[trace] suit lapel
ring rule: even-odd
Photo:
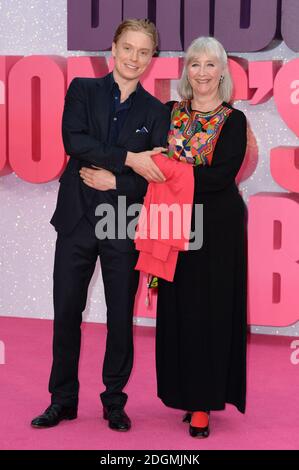
[[[145,111],[148,104],[148,95],[140,84],[140,87],[136,94],[129,112],[118,138],[117,144],[121,146],[125,146],[126,142],[130,137],[133,132],[134,134],[136,130],[140,125],[141,116],[145,115]],[[141,124],[144,125],[143,121]]]

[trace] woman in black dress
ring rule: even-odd
[[[210,411],[224,409],[227,402],[235,405],[240,412],[245,413],[246,379],[246,256],[245,205],[236,185],[235,178],[244,159],[246,148],[246,119],[244,114],[230,105],[232,83],[227,64],[227,55],[221,44],[215,38],[197,38],[190,46],[186,54],[185,65],[179,87],[182,102],[172,103],[171,127],[168,136],[169,156],[194,165],[194,204],[203,204],[203,223],[201,227],[196,226],[193,210],[192,230],[203,230],[203,243],[201,248],[180,253],[173,282],[158,279],[157,334],[156,348],[158,395],[166,406],[188,411],[183,420],[190,423],[189,430],[192,437],[208,437]]]

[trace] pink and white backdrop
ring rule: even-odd
[[[58,177],[65,163],[60,136],[60,119],[66,86],[74,76],[99,76],[111,68],[110,51],[68,50],[67,39],[74,41],[70,33],[71,21],[67,22],[67,0],[0,0],[0,192],[1,196],[0,269],[0,315],[13,317],[52,318],[52,273],[56,234],[49,222],[55,207],[58,187]],[[249,212],[249,322],[253,333],[299,336],[299,245],[298,241],[299,225],[299,61],[297,49],[289,38],[284,40],[275,39],[265,48],[256,52],[230,52],[230,64],[235,84],[235,105],[247,115],[249,127],[248,132],[249,142],[246,162],[239,176],[241,190]],[[171,52],[163,50],[159,55],[143,84],[162,99],[177,98],[176,86],[182,63],[183,52],[178,50]],[[105,303],[99,263],[90,286],[85,321],[105,322]],[[144,306],[144,282],[135,309],[135,323],[143,325],[155,325],[155,297],[149,309]],[[294,0],[283,0],[282,5],[293,4],[293,10],[288,10],[290,28],[296,14],[299,21],[299,11]],[[89,11],[92,1],[69,0],[69,5],[83,3]],[[225,0],[228,6],[238,3],[246,4],[240,0]],[[268,0],[267,4],[281,5],[280,1]],[[287,21],[284,17],[284,30],[287,31]],[[209,1],[197,0],[206,6]],[[196,2],[191,0],[190,5],[194,7]],[[109,3],[103,0],[102,5]]]

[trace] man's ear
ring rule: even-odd
[[[114,41],[112,44],[111,52],[113,57],[115,57],[116,49],[116,44]]]

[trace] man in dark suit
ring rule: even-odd
[[[77,78],[72,81],[66,95],[62,124],[64,146],[70,159],[61,178],[56,210],[51,221],[58,233],[56,245],[54,272],[54,320],[53,361],[49,385],[51,404],[44,413],[31,421],[32,426],[40,428],[54,426],[64,419],[70,420],[77,417],[79,384],[78,377],[82,314],[85,308],[88,288],[98,257],[100,258],[107,310],[107,339],[103,370],[103,379],[106,389],[101,395],[104,416],[112,430],[127,431],[132,424],[124,409],[128,397],[123,390],[129,378],[133,362],[133,346],[132,321],[134,301],[139,279],[138,273],[134,268],[137,258],[134,242],[128,235],[111,238],[97,237],[95,231],[97,220],[95,209],[101,203],[113,208],[116,216],[115,225],[118,226],[118,202],[120,196],[126,197],[127,206],[134,203],[142,203],[149,181],[163,181],[164,177],[151,158],[152,154],[158,153],[166,143],[169,120],[169,110],[163,104],[143,89],[139,82],[139,78],[149,65],[157,44],[157,33],[154,25],[146,20],[125,20],[116,31],[112,47],[115,65],[112,73],[100,79]],[[128,226],[133,216],[127,216],[122,224]]]

